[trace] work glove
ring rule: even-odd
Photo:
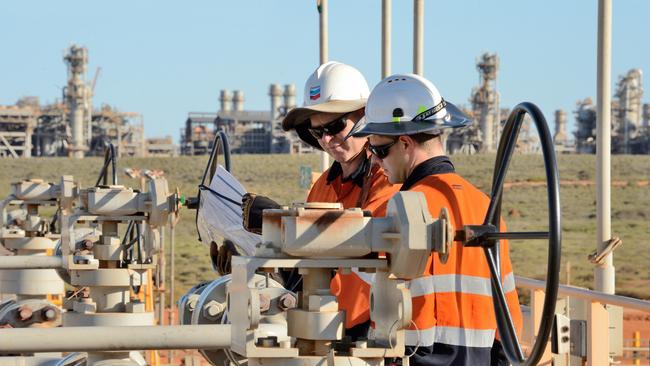
[[[212,263],[213,267],[217,272],[220,276],[226,275],[231,273],[231,262],[232,256],[237,256],[239,254],[233,242],[229,240],[225,239],[221,246],[217,246],[213,241],[210,246],[210,256]]]
[[[243,225],[244,229],[252,233],[262,235],[263,210],[268,209],[278,209],[282,207],[270,198],[252,193],[246,193],[242,198]]]

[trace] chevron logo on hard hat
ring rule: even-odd
[[[319,99],[321,95],[320,92],[320,85],[317,86],[313,87],[311,87],[309,92],[310,100],[315,100]]]

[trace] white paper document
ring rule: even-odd
[[[262,236],[248,232],[243,228],[242,203],[242,197],[247,192],[238,180],[219,164],[209,186],[202,189],[197,220],[197,225],[201,239],[206,245],[215,240],[216,245],[221,245],[221,238],[230,239],[235,245],[241,255],[252,256],[255,250],[255,245],[262,241]]]

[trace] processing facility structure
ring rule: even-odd
[[[631,69],[626,74],[619,77],[611,104],[612,138],[611,144],[613,153],[620,154],[650,154],[650,103],[642,103],[643,89],[642,71],[638,69]],[[577,153],[587,153],[592,154],[596,152],[596,107],[590,97],[577,102],[575,113],[576,129],[574,133]]]
[[[118,154],[122,156],[175,156],[178,150],[169,137],[158,139],[146,139],[144,133],[144,123],[141,115],[134,112],[124,112],[105,104],[98,108],[93,108],[93,96],[95,87],[101,68],[98,68],[91,82],[87,82],[88,52],[87,48],[72,44],[66,51],[63,59],[67,67],[67,82],[62,94],[62,100],[49,104],[42,105],[37,97],[30,96],[21,98],[14,106],[0,106],[0,157],[65,156],[79,158],[102,155],[106,144],[111,143],[116,146]]]
[[[272,84],[269,89],[270,111],[253,111],[244,109],[244,92],[238,91],[221,90],[219,99],[220,109],[216,112],[190,112],[181,131],[181,154],[186,155],[205,155],[211,150],[215,132],[220,129],[226,132],[231,138],[232,153],[260,154],[271,153],[307,153],[315,151],[302,142],[295,133],[282,131],[280,121],[287,111],[295,106],[295,86]],[[444,136],[446,149],[451,154],[495,153],[505,120],[510,113],[510,108],[501,106],[497,83],[500,63],[498,55],[494,53],[484,53],[475,60],[480,82],[471,91],[468,105],[458,106],[476,122],[463,129],[455,130]],[[650,154],[650,103],[643,104],[641,100],[643,93],[641,69],[633,69],[619,79],[612,106],[612,152],[622,154]],[[596,109],[590,97],[578,102],[574,112],[575,122],[573,134],[568,131],[568,113],[560,108],[554,111],[554,139],[556,151],[560,153],[595,153]],[[521,128],[517,148],[521,153],[539,153],[539,138],[526,122]]]
[[[460,107],[476,122],[466,128],[451,132],[446,138],[447,152],[470,154],[484,152],[490,153],[496,151],[498,140],[510,110],[500,106],[497,85],[499,62],[497,54],[486,53],[477,59],[476,66],[479,73],[479,85],[472,89],[469,107]],[[642,103],[643,89],[642,70],[634,69],[619,77],[611,107],[612,135],[612,154],[650,154],[650,103]],[[556,150],[561,153],[577,153],[596,154],[596,108],[591,98],[586,98],[577,102],[574,112],[575,122],[574,139],[570,139],[566,111],[559,109],[554,112],[554,139]],[[528,122],[522,126],[518,143],[520,151],[530,153],[539,151],[538,137],[530,131]]]
[[[293,134],[284,132],[281,127],[281,120],[288,110],[296,106],[295,97],[295,85],[289,84],[282,87],[278,84],[271,84],[269,88],[270,106],[269,110],[248,110],[244,109],[245,94],[240,90],[221,90],[219,100],[220,109],[216,112],[190,112],[181,131],[181,154],[186,155],[205,155],[210,153],[214,139],[215,131],[222,130],[229,135],[231,153],[246,154],[294,153],[303,153],[312,152],[311,148],[306,146]]]
[[[479,74],[479,85],[473,88],[469,100],[469,107],[460,106],[466,114],[476,122],[467,127],[450,132],[446,137],[446,150],[450,153],[472,154],[477,153],[494,153],[499,143],[498,139],[502,132],[502,127],[505,123],[505,119],[510,113],[510,109],[500,107],[500,97],[497,87],[497,82],[499,67],[499,57],[493,53],[484,53],[476,60],[476,67]],[[530,153],[539,151],[538,138],[529,130],[529,123],[522,126],[518,143],[518,148],[521,152]]]
[[[283,131],[280,122],[287,111],[296,106],[296,87],[292,84],[270,84],[268,92],[270,105],[268,110],[248,110],[244,108],[245,94],[240,90],[220,90],[218,111],[189,113],[180,134],[180,150],[170,136],[159,138],[145,138],[143,118],[139,113],[122,111],[109,105],[93,106],[93,95],[101,68],[97,69],[93,78],[88,78],[88,50],[84,47],[73,45],[66,49],[63,59],[67,69],[67,81],[60,100],[42,105],[36,96],[21,97],[14,105],[6,106],[0,105],[0,157],[65,156],[78,158],[101,155],[107,143],[112,143],[120,156],[174,156],[180,153],[184,155],[204,155],[210,152],[216,130],[224,130],[230,137],[232,153],[248,154],[289,153],[307,153],[315,151],[299,139],[296,134]],[[445,135],[447,152],[466,154],[495,152],[502,127],[510,110],[501,106],[498,88],[499,58],[495,53],[484,53],[475,61],[480,83],[472,89],[467,106],[459,106],[476,122],[467,128]],[[650,103],[643,103],[643,75],[641,69],[633,69],[619,77],[611,107],[612,133],[612,152],[620,154],[650,154]],[[590,97],[576,102],[573,133],[568,132],[567,111],[555,110],[555,145],[558,152],[595,154],[596,108]],[[529,131],[528,124],[524,124],[518,144],[519,151],[531,153],[539,151],[538,137]]]

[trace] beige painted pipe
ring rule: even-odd
[[[17,256],[0,256],[0,270],[17,269],[55,269],[63,267],[62,257],[56,256],[27,256],[19,255]]]
[[[230,347],[231,341],[230,325],[220,325],[145,326],[77,327],[1,329],[0,334],[0,352],[66,352],[99,351],[150,350],[173,349],[214,349]]]

